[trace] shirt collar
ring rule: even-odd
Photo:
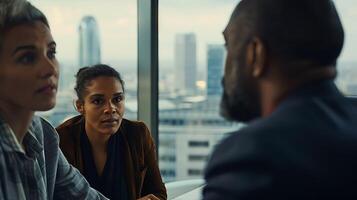
[[[27,156],[31,157],[35,157],[39,154],[40,154],[43,149],[43,145],[39,142],[35,136],[35,133],[42,135],[43,134],[42,127],[39,123],[39,119],[38,121],[35,116],[30,126],[27,133],[25,135],[23,141],[24,146],[26,146],[27,150]],[[20,153],[25,154],[25,151],[23,150],[14,133],[10,126],[0,117],[0,143],[2,147],[3,145],[3,150],[9,152],[16,152]]]

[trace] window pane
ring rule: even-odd
[[[78,114],[74,107],[75,96],[74,89],[75,75],[79,68],[88,65],[100,63],[108,64],[118,70],[121,74],[125,82],[126,104],[125,118],[133,119],[137,119],[137,12],[137,5],[136,1],[130,0],[107,0],[103,1],[97,0],[53,0],[49,1],[43,0],[33,0],[32,3],[37,7],[44,12],[48,19],[50,24],[53,36],[57,44],[57,55],[60,65],[60,81],[56,107],[50,111],[39,114],[50,120],[55,127],[70,117]]]
[[[338,72],[338,76],[336,82],[340,90],[345,94],[349,96],[357,96],[357,58],[356,54],[357,50],[357,23],[356,19],[357,15],[357,2],[354,0],[334,0],[335,3],[343,24],[345,32],[345,38],[344,47],[337,66]]]
[[[239,128],[241,124],[235,124],[225,121],[219,114],[219,104],[222,92],[221,83],[223,72],[225,53],[224,42],[222,33],[238,0],[227,0],[223,1],[209,0],[197,0],[193,1],[187,0],[174,1],[168,0],[160,0],[159,5],[159,131],[159,163],[163,178],[168,181],[197,178],[202,178],[204,167],[215,145],[224,137],[226,133]]]
[[[220,118],[218,108],[222,91],[220,81],[221,81],[225,52],[223,45],[224,41],[221,33],[229,19],[231,12],[239,0],[216,1],[212,0],[199,0],[193,1],[185,0],[179,1],[161,0],[159,6],[159,63],[160,67],[159,82],[159,89],[160,93],[159,102],[159,150],[160,158],[175,157],[175,159],[159,159],[160,167],[165,181],[195,178],[200,178],[207,160],[205,156],[209,155],[218,141],[225,137],[227,132],[238,129],[243,125],[230,123]],[[344,48],[337,64],[338,74],[336,82],[341,91],[347,96],[357,95],[357,59],[356,55],[357,41],[357,24],[356,17],[357,3],[353,0],[334,0],[345,29],[345,39]]]

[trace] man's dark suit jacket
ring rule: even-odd
[[[211,157],[205,172],[206,185],[203,191],[204,200],[223,200],[270,199],[268,200],[287,199],[357,199],[357,107],[353,104],[338,91],[332,80],[311,83],[295,91],[278,106],[271,116],[257,120],[226,138],[215,150]]]

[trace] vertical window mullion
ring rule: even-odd
[[[138,0],[138,120],[144,121],[148,126],[151,131],[153,137],[156,145],[157,151],[158,153],[158,81],[158,0]]]

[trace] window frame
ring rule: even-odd
[[[158,115],[158,47],[158,0],[137,0],[138,12],[138,62],[138,88],[137,92],[138,96],[138,120],[145,122],[150,130],[156,146],[156,156],[158,157],[159,136],[158,133],[158,124],[159,120]]]

